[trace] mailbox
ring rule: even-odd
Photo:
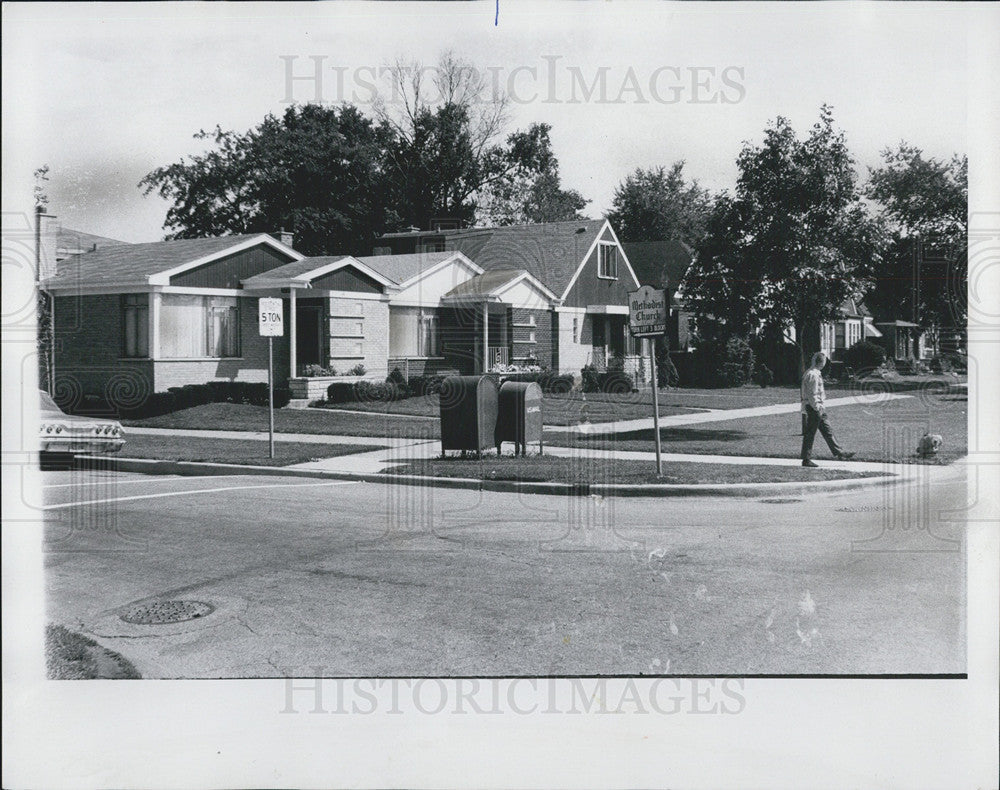
[[[542,391],[538,383],[507,381],[499,388],[499,403],[495,437],[495,442],[499,454],[503,441],[514,442],[516,454],[526,455],[527,442],[538,442],[540,454],[542,450]]]
[[[498,398],[497,384],[490,378],[485,376],[451,376],[443,380],[440,391],[440,407],[442,451],[456,450],[480,452],[493,446],[497,420]]]

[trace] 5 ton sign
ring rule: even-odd
[[[279,298],[260,298],[258,311],[259,319],[259,334],[263,337],[283,336],[283,301]]]

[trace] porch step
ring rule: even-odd
[[[303,398],[293,398],[288,403],[285,408],[292,409],[305,409],[309,407],[309,404],[313,402],[313,399]]]

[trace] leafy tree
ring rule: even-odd
[[[711,195],[694,180],[688,182],[683,175],[684,161],[677,161],[668,170],[662,166],[646,169],[638,168],[616,188],[609,217],[622,242],[668,240],[678,240],[694,246],[701,239],[711,204]]]
[[[310,104],[288,108],[280,118],[269,114],[260,125],[244,133],[217,129],[197,133],[194,138],[211,142],[213,149],[150,172],[140,183],[146,194],[154,192],[171,201],[164,226],[171,231],[166,238],[188,238],[294,229],[297,249],[308,254],[366,251],[385,224],[387,197],[383,167],[387,148],[393,143],[392,130],[365,117],[353,106],[332,107]]]
[[[590,202],[575,190],[562,189],[558,162],[552,150],[549,133],[551,128],[547,123],[531,124],[527,131],[517,131],[508,136],[506,147],[493,149],[487,171],[492,175],[480,190],[480,208],[477,219],[483,224],[504,225],[561,221],[583,218],[579,212]]]
[[[887,148],[882,153],[884,165],[871,171],[866,194],[881,205],[881,212],[891,231],[885,266],[876,279],[868,305],[883,315],[914,320],[925,329],[938,326],[964,326],[967,318],[965,301],[968,192],[968,158],[955,155],[948,161],[926,157],[918,147],[901,142],[896,149]],[[919,273],[919,293],[914,297],[915,273]]]
[[[722,196],[710,218],[706,238],[698,245],[696,259],[685,279],[685,296],[693,311],[700,332],[711,326],[720,337],[744,335],[761,329],[777,336],[787,327],[794,327],[801,368],[806,327],[837,318],[839,307],[846,298],[860,298],[870,286],[872,276],[880,261],[883,235],[881,225],[869,216],[857,187],[854,166],[843,132],[835,128],[831,107],[823,105],[818,121],[804,140],[798,139],[788,120],[780,117],[766,129],[762,145],[745,144],[737,160],[739,174],[734,197]]]

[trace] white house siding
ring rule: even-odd
[[[345,372],[358,364],[363,364],[371,376],[384,376],[388,374],[389,332],[389,306],[385,300],[339,297],[328,297],[329,351],[329,364],[339,371]]]
[[[423,276],[415,282],[392,296],[392,303],[401,305],[412,304],[421,304],[435,307],[439,302],[442,296],[457,286],[475,276],[477,272],[461,261],[456,260],[441,268]]]
[[[581,369],[589,362],[593,351],[592,344],[592,327],[591,318],[586,315],[585,309],[564,309],[557,310],[558,322],[558,343],[559,373],[572,373],[579,378]],[[574,318],[577,323],[577,332],[574,338]]]
[[[548,310],[550,303],[548,298],[528,282],[523,280],[498,294],[501,301],[509,304],[513,307],[534,310]]]

